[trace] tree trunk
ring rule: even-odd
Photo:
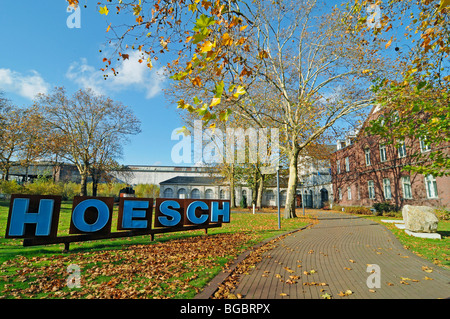
[[[253,176],[252,194],[252,206],[253,204],[257,205],[257,201],[258,185],[258,172],[256,169]]]
[[[289,167],[289,176],[287,194],[285,209],[284,214],[284,218],[288,219],[289,218],[293,218],[297,217],[295,212],[296,202],[296,192],[298,176],[298,166],[297,168],[299,150],[298,147],[294,147],[294,149],[289,154],[289,158],[290,162]]]
[[[263,207],[262,206],[262,200],[264,184],[264,175],[260,174],[258,181],[258,190],[256,206],[259,208]]]
[[[236,207],[235,198],[234,179],[234,168],[233,164],[230,164],[229,182],[230,188],[230,206],[231,208],[235,208]]]
[[[87,171],[81,173],[81,187],[80,196],[87,196],[87,175],[88,175]]]

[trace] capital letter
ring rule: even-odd
[[[159,208],[161,213],[167,216],[160,216],[158,217],[158,221],[164,226],[170,227],[172,226],[176,226],[181,220],[181,216],[179,212],[173,209],[178,209],[180,208],[180,204],[177,202],[172,200],[168,200],[161,203]]]
[[[109,209],[107,205],[103,201],[95,199],[88,199],[81,202],[77,205],[73,211],[72,217],[73,225],[79,230],[85,232],[95,232],[100,230],[106,225],[109,220]],[[98,212],[98,216],[96,221],[92,224],[86,223],[85,218],[85,213],[88,207],[95,207]]]
[[[196,208],[200,208],[204,210],[208,210],[209,209],[208,205],[204,202],[200,201],[193,201],[195,202],[190,203],[187,209],[187,217],[189,221],[195,224],[201,224],[207,221],[208,217],[208,215],[207,214],[203,214],[199,217],[196,216],[195,213]]]
[[[28,211],[30,198],[15,198],[13,204],[10,221],[9,236],[23,236],[25,231],[25,224],[36,224],[36,229],[35,236],[46,236],[50,235],[52,217],[54,204],[54,200],[50,199],[41,199],[39,202],[39,206],[38,213],[29,213]]]
[[[150,206],[148,201],[125,200],[123,206],[123,213],[122,226],[124,229],[129,228],[147,228],[147,220],[133,220],[133,218],[145,218],[147,213],[146,210]]]
[[[230,203],[228,202],[222,202],[223,208],[219,210],[219,202],[212,202],[211,215],[211,222],[218,222],[218,217],[222,215],[222,220],[225,224],[230,222]]]

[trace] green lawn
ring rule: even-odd
[[[163,234],[156,235],[152,243],[150,235],[142,236],[77,243],[71,243],[69,253],[62,253],[63,244],[31,247],[23,247],[21,239],[4,239],[5,234],[9,202],[0,201],[0,298],[187,298],[191,298],[243,250],[263,240],[290,230],[301,228],[312,221],[307,218],[298,218],[282,221],[282,229],[278,230],[277,215],[272,213],[257,214],[243,213],[231,213],[231,223],[225,224],[221,228],[209,229],[206,237],[203,230]],[[66,282],[69,275],[66,267],[71,264],[79,265],[81,272],[81,288],[68,289]],[[70,222],[71,202],[62,203],[58,235],[67,235]],[[116,230],[117,206],[114,211],[112,230]]]

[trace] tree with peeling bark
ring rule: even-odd
[[[207,121],[217,119],[213,114],[197,110],[207,109],[205,92],[219,92],[221,99],[226,101],[215,107],[220,116],[226,109],[232,111],[232,117],[260,128],[278,128],[280,132],[280,150],[289,169],[289,176],[287,196],[284,217],[289,218],[295,217],[295,202],[298,179],[298,166],[299,154],[310,144],[317,143],[336,122],[346,117],[355,116],[374,101],[373,93],[369,89],[375,76],[386,73],[385,63],[379,55],[381,43],[355,43],[342,19],[346,14],[335,8],[324,7],[313,1],[306,1],[301,4],[292,2],[274,3],[267,1],[259,1],[245,14],[251,17],[253,24],[246,37],[247,48],[238,52],[231,47],[227,53],[228,72],[219,76],[212,70],[192,70],[191,77],[200,79],[201,86],[187,78],[178,79],[177,88],[184,88],[183,93],[196,97],[192,106],[184,99],[179,101],[179,107],[193,112]],[[223,90],[237,82],[246,89],[244,95],[236,95],[234,90]],[[245,63],[241,64],[240,59],[245,59]],[[175,71],[182,72],[182,67]]]

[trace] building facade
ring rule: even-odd
[[[376,203],[387,202],[400,208],[405,205],[420,205],[438,207],[450,207],[450,177],[438,177],[410,172],[403,169],[405,165],[414,163],[413,154],[430,152],[433,146],[427,145],[418,139],[406,139],[394,144],[387,145],[377,136],[368,134],[365,129],[370,120],[375,119],[383,113],[375,107],[359,131],[355,132],[344,141],[337,141],[337,151],[333,154],[331,166],[335,203],[344,206],[363,206],[370,207]],[[439,145],[447,150],[448,155],[448,146]]]

